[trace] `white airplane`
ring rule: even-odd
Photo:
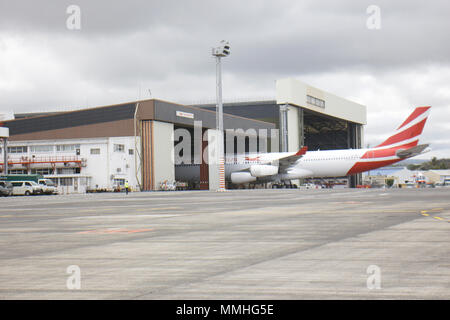
[[[390,137],[380,144],[373,148],[317,151],[308,151],[306,146],[295,152],[261,153],[234,156],[225,160],[225,175],[228,180],[235,184],[266,182],[279,182],[303,178],[343,177],[371,170],[395,163],[405,159],[410,158],[429,151],[428,144],[419,144],[419,136],[421,135],[429,114],[430,107],[417,107],[412,113],[397,129]]]

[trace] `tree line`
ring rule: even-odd
[[[407,166],[408,169],[413,171],[416,170],[422,170],[424,171],[429,170],[450,169],[450,159],[446,158],[440,159],[436,159],[438,158],[434,157],[429,161],[425,162],[421,164],[411,164]]]

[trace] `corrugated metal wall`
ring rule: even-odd
[[[142,135],[141,139],[142,147],[141,145],[142,155],[142,162],[141,166],[142,170],[142,190],[147,191],[154,190],[154,186],[153,157],[154,156],[153,149],[153,121],[145,120],[141,122],[141,129]]]
[[[206,162],[203,156],[206,148],[208,147],[208,141],[206,141],[202,140],[201,158],[200,171],[200,190],[209,190],[209,167],[208,162]],[[207,130],[206,128],[205,128],[203,128],[202,133],[202,138]]]

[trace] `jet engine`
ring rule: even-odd
[[[235,172],[231,173],[231,179],[232,183],[236,184],[240,184],[245,183],[256,181],[256,177],[252,176],[251,173],[247,172]]]
[[[249,170],[250,170],[251,175],[254,177],[260,177],[274,175],[278,173],[278,166],[268,165],[252,165]]]

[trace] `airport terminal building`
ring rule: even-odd
[[[9,128],[10,136],[8,140],[8,173],[37,173],[53,180],[58,186],[61,193],[82,193],[89,189],[111,189],[128,181],[131,188],[145,191],[160,190],[165,182],[182,181],[182,177],[177,176],[177,166],[175,153],[180,153],[176,146],[182,140],[180,132],[190,133],[191,140],[182,142],[191,145],[189,158],[199,160],[191,166],[198,174],[198,180],[190,187],[205,190],[217,190],[217,169],[209,164],[208,158],[212,158],[212,148],[207,145],[214,135],[216,126],[215,106],[209,105],[188,106],[154,99],[146,100],[80,110],[39,114],[16,115],[14,119],[2,121],[1,126]],[[240,129],[245,136],[251,131],[258,143],[264,139],[268,140],[260,151],[297,151],[304,145],[310,150],[320,150],[361,148],[363,144],[363,127],[366,123],[366,107],[292,79],[277,80],[275,100],[224,104],[224,129]],[[350,187],[358,184],[359,176],[352,176],[349,181]],[[4,171],[2,147],[0,165]],[[249,151],[248,143],[245,139],[245,152]]]

